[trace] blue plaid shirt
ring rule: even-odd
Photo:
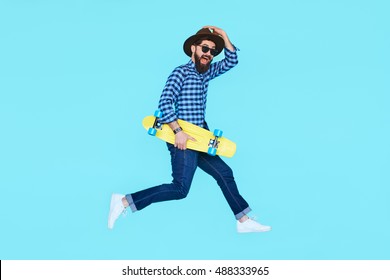
[[[175,68],[169,77],[163,90],[159,103],[159,109],[163,114],[162,118],[160,119],[161,123],[169,123],[181,119],[202,127],[203,127],[205,120],[205,113],[207,97],[207,93],[209,81],[228,71],[238,63],[237,54],[237,49],[233,52],[225,48],[225,58],[222,60],[211,64],[209,70],[202,74],[197,71],[194,63],[191,59],[187,64]]]

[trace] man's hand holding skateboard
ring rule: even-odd
[[[191,136],[187,134],[183,131],[181,130],[175,134],[175,142],[174,146],[181,150],[185,150],[187,147],[187,142],[188,140],[192,141],[196,141],[196,139]],[[174,131],[181,127],[180,126],[176,121],[175,121],[168,124],[170,128]]]

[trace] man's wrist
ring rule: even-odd
[[[173,132],[175,135],[181,131],[183,130],[180,126],[178,127],[173,130]]]

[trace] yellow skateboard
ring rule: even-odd
[[[197,140],[198,141],[193,141],[189,140],[187,143],[187,148],[198,151],[207,153],[213,156],[218,155],[228,157],[232,157],[236,151],[236,144],[230,140],[222,136],[223,131],[216,129],[213,133],[201,127],[179,119],[178,122],[183,131]],[[161,118],[162,114],[158,109],[153,116],[148,116],[144,118],[142,123],[144,127],[148,132],[149,135],[155,136],[169,143],[174,144],[175,140],[175,136],[171,128],[166,124],[159,123],[159,118]]]

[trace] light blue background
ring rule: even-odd
[[[389,199],[390,136],[389,129],[390,58],[389,1],[328,0],[312,1],[162,1],[88,0],[66,1],[0,0],[0,226],[0,259],[389,259],[390,206]],[[197,171],[190,194],[185,200],[157,204],[119,220],[113,232],[107,229],[107,217],[111,192],[127,193],[170,181],[169,157],[164,143],[148,136],[141,125],[143,116],[153,113],[165,81],[173,68],[188,61],[182,50],[184,40],[206,24],[221,26],[240,49],[238,67],[210,83],[207,118],[211,128],[223,128],[225,136],[238,143],[238,151],[234,157],[226,160],[234,171],[240,190],[262,222],[274,226],[271,233],[242,235],[236,234],[234,218],[216,184],[201,171]]]

